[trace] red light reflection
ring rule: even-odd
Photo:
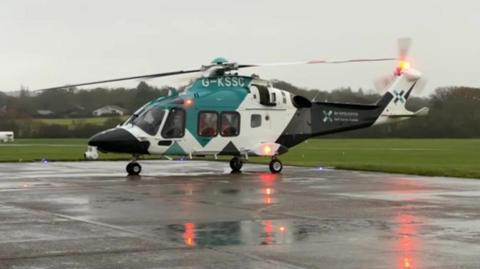
[[[269,186],[273,185],[278,177],[278,174],[266,173],[262,173],[261,175],[260,173],[260,178],[264,186]]]
[[[185,245],[191,247],[195,246],[195,224],[191,223],[187,223],[185,224],[184,225],[184,232],[183,236]]]
[[[263,203],[267,205],[271,204],[272,202],[272,195],[274,192],[275,191],[271,188],[264,188],[262,189],[263,197]]]
[[[271,205],[273,201],[272,197],[275,191],[273,187],[278,177],[278,175],[270,173],[261,173],[260,176],[261,182],[263,186],[263,188],[261,189],[263,197],[263,203],[267,205]]]
[[[408,214],[401,214],[396,218],[396,222],[400,224],[396,232],[399,237],[398,244],[397,246],[399,251],[399,269],[410,269],[414,268],[414,259],[413,254],[418,246],[418,240],[414,237],[417,233],[415,223],[416,217]]]
[[[404,268],[411,268],[411,262],[410,258],[404,258]]]
[[[266,196],[267,195],[271,195],[272,193],[272,189],[270,188],[266,188],[265,191]]]
[[[264,231],[265,239],[262,244],[269,245],[273,244],[273,225],[271,220],[264,220],[266,221],[262,221],[262,223]]]

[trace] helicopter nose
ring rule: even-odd
[[[121,153],[140,154],[148,154],[148,148],[150,144],[148,141],[141,142],[134,136],[129,132],[121,128],[114,128],[99,133],[90,138],[87,144],[91,146],[96,146],[100,151],[107,152]]]

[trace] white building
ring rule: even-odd
[[[120,107],[112,105],[108,105],[97,109],[92,112],[93,116],[105,116],[116,115],[121,116],[125,115],[126,111],[126,110]]]
[[[14,132],[12,131],[0,131],[0,142],[6,143],[9,142],[14,142]]]
[[[55,113],[53,111],[49,110],[38,110],[36,111],[39,116],[46,117],[53,116]]]

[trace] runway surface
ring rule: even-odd
[[[245,165],[243,174],[230,174],[227,163],[199,161],[143,161],[143,177],[125,177],[125,162],[0,163],[0,268],[356,268],[480,268],[480,180],[434,178],[313,168],[285,167],[282,175],[271,175],[265,165]]]

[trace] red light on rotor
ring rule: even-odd
[[[193,104],[193,100],[191,99],[187,99],[184,101],[184,105],[188,107],[192,105]]]
[[[406,70],[410,68],[410,62],[409,62],[405,60],[400,60],[400,61],[395,71],[395,75],[399,76]]]
[[[410,68],[410,63],[407,61],[400,61],[399,66],[399,67],[402,71]]]

